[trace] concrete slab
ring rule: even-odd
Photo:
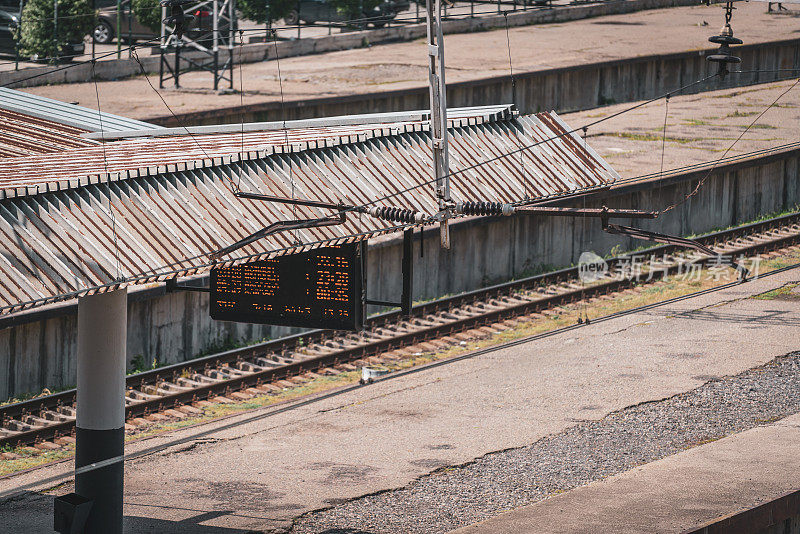
[[[684,166],[703,163],[796,142],[800,137],[800,85],[794,85],[796,80],[785,81],[690,95],[673,96],[667,105],[663,99],[588,128],[587,143],[602,156],[625,178],[631,178],[660,171],[660,158],[663,146],[665,171]],[[636,103],[626,103],[592,110],[561,115],[566,123],[575,128],[636,105]]]
[[[288,527],[295,516],[354,497],[404,485],[440,466],[460,464],[493,451],[525,445],[574,425],[576,420],[599,419],[611,412],[638,403],[660,399],[698,387],[711,377],[735,374],[797,349],[796,333],[800,312],[792,301],[751,300],[747,297],[800,279],[798,272],[791,271],[660,308],[620,317],[547,338],[375,384],[268,417],[269,410],[244,415],[205,428],[223,427],[216,433],[126,463],[126,512],[129,532],[220,532]],[[48,531],[50,496],[28,495],[1,504],[0,532]],[[69,474],[70,464],[60,464],[0,481],[0,493],[27,484],[58,474]],[[193,428],[129,445],[127,454],[199,433]]]
[[[454,534],[476,534],[514,532],[559,534],[588,532],[661,534],[676,533],[703,525],[722,516],[739,512],[776,499],[800,487],[796,474],[800,466],[800,413],[770,425],[749,430],[666,458],[519,509],[501,515],[489,520],[453,531]]]
[[[724,17],[720,4],[663,9],[589,19],[560,24],[546,24],[512,28],[509,35],[515,74],[624,58],[711,48],[707,38],[719,31]],[[427,87],[427,60],[424,39],[414,41],[280,60],[281,81],[275,61],[247,64],[241,68],[245,94],[241,103],[246,106],[258,103],[295,100]],[[446,39],[447,82],[452,83],[508,74],[507,39],[505,29],[485,32],[448,35]],[[144,120],[153,117],[169,116],[169,112],[142,76],[134,79],[98,83],[103,111]],[[765,3],[755,2],[738,5],[732,24],[737,36],[747,44],[797,38],[795,18],[791,16],[765,14]],[[209,73],[193,72],[181,76],[182,92],[168,90],[162,92],[173,111],[178,114],[240,105],[240,94],[222,94],[209,97]],[[94,83],[45,86],[24,89],[33,93],[93,108],[97,106]],[[239,72],[233,76],[239,89]]]

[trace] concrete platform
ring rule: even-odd
[[[289,101],[427,87],[428,79],[424,38],[413,41],[280,60],[281,81],[274,61],[246,64],[241,68],[245,97],[237,93],[207,95],[210,82],[208,73],[192,72],[181,76],[183,91],[165,90],[163,96],[176,114],[271,102]],[[542,24],[509,29],[515,74],[619,59],[713,48],[707,39],[718,32],[723,23],[724,13],[719,4],[653,10],[581,20],[558,24]],[[451,83],[508,75],[507,35],[504,29],[475,33],[455,34],[446,36],[447,83]],[[169,112],[143,77],[98,83],[102,110],[141,120],[170,116]],[[766,14],[766,4],[759,2],[738,4],[732,23],[736,36],[749,44],[797,38],[795,12],[789,15]],[[29,87],[25,91],[93,108],[97,105],[94,83]],[[239,74],[235,72],[235,87],[239,89]]]
[[[401,487],[441,466],[461,464],[491,452],[525,445],[575,425],[576,421],[600,419],[627,406],[662,399],[700,386],[710,378],[739,373],[797,349],[797,324],[800,314],[795,302],[746,298],[800,279],[800,271],[787,272],[649,311],[627,315],[558,335],[367,386],[272,416],[270,409],[128,445],[127,455],[161,444],[168,447],[126,463],[126,532],[239,532],[289,528],[298,515],[370,493]],[[0,503],[0,532],[47,532],[52,519],[52,495],[34,492],[43,489],[39,481],[55,475],[69,475],[72,465],[65,463],[0,480],[0,493],[24,486],[28,493]],[[69,484],[57,488],[54,493],[70,492]],[[168,446],[180,437],[187,440],[178,446]],[[706,310],[700,314],[676,314],[693,310]]]
[[[612,532],[660,534],[685,532],[731,514],[763,504],[800,488],[796,474],[800,468],[800,415],[794,415],[772,424],[743,432],[634,469],[630,471],[504,514],[483,522],[453,531],[453,534],[524,533],[560,533]]]

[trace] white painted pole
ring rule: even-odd
[[[84,532],[88,534],[100,533],[115,534],[122,533],[124,426],[124,408],[127,318],[127,291],[123,289],[80,298],[78,302],[76,456],[76,470],[104,460],[119,459],[109,465],[75,473],[75,493],[93,501]]]
[[[433,146],[433,159],[436,182],[436,192],[439,208],[439,214],[441,246],[446,249],[450,249],[450,242],[448,221],[450,210],[449,161],[445,72],[444,61],[444,42],[441,24],[441,0],[429,0],[426,5],[427,27],[427,41],[429,60],[429,87],[431,106],[431,131]]]

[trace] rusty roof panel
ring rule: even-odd
[[[379,125],[295,129],[284,132],[247,132],[243,135],[223,134],[127,140],[104,144],[109,168],[106,173],[101,146],[69,150],[53,155],[7,159],[0,171],[5,197],[0,200],[0,235],[5,245],[0,258],[0,314],[126,285],[144,283],[205,272],[214,264],[207,255],[278,220],[328,216],[332,212],[311,207],[295,207],[235,198],[232,183],[244,191],[356,204],[402,207],[432,215],[438,210],[432,184],[431,140],[427,122],[408,122]],[[483,114],[479,110],[452,114],[459,118],[449,122],[452,195],[455,201],[481,200],[511,202],[526,198],[544,198],[605,186],[619,176],[552,112],[520,117],[510,114]],[[328,243],[345,242],[400,229],[387,222],[351,213],[345,224],[280,233],[247,246],[215,265],[229,265],[298,251]]]
[[[82,138],[81,134],[86,132],[86,130],[12,111],[0,109],[0,158],[7,158],[36,155],[57,152],[65,150],[98,146],[98,142]]]

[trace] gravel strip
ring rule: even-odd
[[[299,533],[322,532],[329,534],[444,532],[489,518],[508,510],[533,503],[555,493],[566,491],[713,440],[800,412],[800,352],[794,352],[736,376],[714,379],[694,390],[665,400],[633,406],[611,414],[599,421],[580,423],[561,433],[544,438],[528,446],[490,454],[464,466],[438,470],[415,481],[404,488],[352,500],[329,509],[300,516],[291,532]]]

